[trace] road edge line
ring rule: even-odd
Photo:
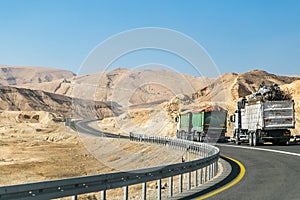
[[[246,171],[244,165],[240,162],[237,160],[227,156],[222,156],[220,157],[228,159],[234,162],[238,165],[240,169],[240,173],[238,175],[234,180],[229,183],[228,183],[220,188],[208,193],[208,194],[203,195],[197,198],[194,199],[196,200],[200,200],[208,198],[213,196],[226,190],[230,188],[236,184],[241,181],[244,176]]]

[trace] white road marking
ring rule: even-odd
[[[285,151],[277,150],[270,149],[258,148],[254,147],[240,146],[228,145],[222,144],[218,144],[215,146],[223,146],[236,148],[249,149],[261,151],[264,151],[277,153],[289,155],[296,156],[300,157],[300,154],[298,153],[289,152]]]

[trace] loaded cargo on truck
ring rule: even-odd
[[[185,139],[187,140],[203,142],[205,141],[212,142],[221,141],[225,142],[226,140],[225,136],[226,128],[227,111],[219,106],[210,106],[203,109],[188,111],[180,114],[177,118],[177,138]]]
[[[289,142],[291,133],[289,129],[295,128],[294,106],[294,102],[289,95],[280,90],[279,86],[275,84],[273,85],[268,85],[262,84],[260,89],[255,93],[249,96],[248,101],[245,97],[237,103],[237,109],[234,115],[230,116],[230,121],[234,123],[234,135],[233,140],[236,144],[240,144],[242,142],[248,142],[250,146],[255,146],[258,144],[262,144],[265,142],[271,142],[274,144],[286,144]]]

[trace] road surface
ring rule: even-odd
[[[118,135],[110,133],[103,132],[98,129],[100,128],[97,128],[97,124],[96,121],[100,120],[98,119],[96,120],[79,120],[74,122],[75,127],[78,132],[96,136],[101,137],[119,138],[124,138],[129,139],[129,136]]]
[[[221,154],[229,156],[240,161],[245,166],[246,172],[244,178],[234,186],[208,199],[216,199],[229,200],[238,199],[236,200],[245,199],[264,199],[281,200],[286,199],[290,200],[292,199],[296,200],[300,199],[300,156],[284,154],[275,152],[261,151],[250,149],[238,148],[228,145],[217,146],[221,149]],[[286,151],[300,154],[300,145],[280,146],[274,146],[269,145],[265,146],[260,146],[256,148],[261,148],[275,150]]]

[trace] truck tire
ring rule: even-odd
[[[278,145],[283,146],[287,146],[288,145],[288,141],[284,140],[283,141],[279,141],[278,144]]]
[[[253,136],[251,132],[250,132],[248,137],[249,139],[249,146],[253,146]]]
[[[235,143],[236,145],[240,145],[241,143],[239,140],[239,138],[238,133],[235,138]]]
[[[257,134],[255,133],[253,133],[252,137],[253,143],[252,143],[254,147],[257,146]]]

